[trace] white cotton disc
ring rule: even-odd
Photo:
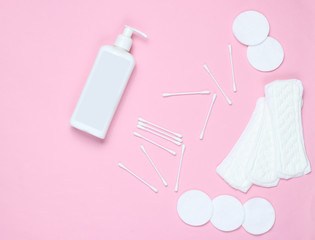
[[[209,221],[212,215],[213,209],[212,202],[208,195],[201,191],[197,190],[192,190],[184,193],[181,196],[178,200],[177,207],[178,214],[181,219],[187,224],[194,226],[199,226],[203,225]]]
[[[247,56],[248,60],[253,67],[258,70],[266,72],[268,71],[272,71],[276,69],[280,66],[283,61],[284,57],[284,52],[282,47],[280,43],[275,39],[271,37],[268,37],[264,42],[258,45],[254,46],[249,46],[247,50]]]
[[[259,44],[263,42],[267,37],[269,33],[269,25],[268,21],[264,15],[256,11],[247,11],[238,15],[235,20],[234,20],[232,29],[235,36],[240,42],[246,45],[250,45],[250,46]]]
[[[217,228],[220,230],[225,231],[232,231],[240,227],[242,224],[244,220],[244,210],[243,206],[239,200],[238,200],[234,197],[227,195],[222,195],[217,197],[212,201],[213,205],[213,214],[211,220],[212,224]]]
[[[251,234],[256,235],[262,234],[267,232],[271,229],[274,224],[275,220],[275,212],[273,207],[270,203],[270,202],[262,198],[253,198],[249,200],[244,204],[245,214],[245,220],[242,226],[243,226],[246,231]]]

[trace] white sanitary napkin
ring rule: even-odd
[[[248,191],[252,184],[254,184],[265,187],[272,187],[277,185],[280,178],[288,179],[301,176],[307,174],[311,171],[310,164],[306,154],[304,143],[301,115],[303,88],[301,81],[293,79],[289,80],[277,80],[265,86],[265,98],[260,98],[257,100],[256,107],[247,126],[239,139],[231,151],[228,155],[217,168],[217,173],[229,184],[233,187],[244,192]]]

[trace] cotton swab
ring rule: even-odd
[[[229,105],[230,104],[231,106],[232,102],[231,101],[224,92],[214,77],[211,73],[209,69],[205,63],[204,66],[205,70],[209,73],[212,78],[222,93],[223,95],[226,99]]]
[[[161,145],[157,143],[156,143],[153,141],[147,138],[136,132],[134,132],[134,135],[147,141],[152,144],[157,146],[158,147],[159,147],[164,150],[170,153],[175,156],[176,154],[176,152],[165,147],[164,147]]]
[[[228,46],[229,50],[230,58],[230,61],[232,74],[233,82],[233,91],[235,92],[237,91],[236,86],[235,80],[234,69],[232,57],[232,47],[230,43]]]
[[[148,121],[143,119],[144,118],[138,118],[139,121],[149,124],[163,130],[172,134],[180,138],[182,138],[182,135],[178,133],[176,133],[172,131],[169,130],[157,125],[152,123]]]
[[[141,125],[137,125],[138,128],[145,131],[157,136],[158,136],[175,144],[179,146],[181,145],[181,142],[179,142],[164,136],[160,134],[155,132],[148,129],[147,129]]]
[[[148,128],[152,130],[162,134],[169,137],[174,139],[175,140],[179,142],[180,142],[184,141],[182,139],[169,134],[161,131],[155,128],[150,126],[143,122],[140,122],[139,120],[138,125],[144,126],[142,127]]]
[[[181,168],[183,157],[183,155],[185,150],[185,146],[183,143],[182,148],[180,162],[178,172],[176,184],[175,189],[174,191],[177,192],[178,190],[179,180]]]
[[[167,186],[169,185],[167,183],[158,170],[150,157],[146,151],[143,145],[140,146],[140,147],[147,157],[155,170],[161,179],[164,185]]]
[[[165,97],[174,96],[189,95],[197,95],[206,94],[210,94],[210,91],[206,90],[207,91],[192,92],[175,93],[163,93],[162,96]]]
[[[145,181],[139,177],[127,168],[122,164],[120,163],[118,163],[119,167],[120,167],[125,170],[131,174],[143,183],[149,187],[156,193],[159,191],[154,187],[149,184]]]
[[[207,115],[205,123],[200,136],[200,140],[202,140],[204,135],[205,130],[210,114],[216,98],[216,94],[214,94],[213,97],[212,102],[210,106],[210,108]]]

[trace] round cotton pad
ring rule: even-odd
[[[245,214],[245,220],[242,226],[243,226],[246,231],[254,235],[257,235],[265,233],[270,230],[273,225],[275,221],[275,212],[273,206],[266,200],[262,198],[254,198],[249,200],[244,204]]]
[[[225,231],[232,231],[240,227],[242,224],[244,220],[244,210],[243,206],[240,202],[240,201],[233,197],[228,195],[222,195],[217,197],[212,201],[213,205],[213,215],[211,219],[212,224],[217,228],[220,230]]]
[[[208,222],[211,218],[213,209],[211,200],[208,195],[201,191],[197,190],[192,190],[186,192],[182,194],[178,201],[177,205],[177,209],[179,217],[186,223],[193,226],[199,226],[204,224]]]
[[[233,26],[233,32],[236,38],[242,43],[246,45],[256,45],[262,43],[267,37],[269,33],[269,25],[268,21],[264,15],[256,11],[247,11],[238,15],[234,21]]]
[[[268,37],[264,42],[258,45],[254,46],[249,46],[247,50],[247,57],[251,65],[256,69],[262,71],[272,71],[276,69],[280,66],[283,61],[284,57],[284,52],[282,47],[280,43],[275,39],[271,37]]]

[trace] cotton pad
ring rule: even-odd
[[[243,132],[241,136],[231,151],[225,159],[221,163],[216,170],[219,175],[230,185],[235,188],[246,193],[252,184],[248,179],[247,170],[248,161],[250,160],[251,154],[254,150],[257,144],[259,134],[262,123],[263,116],[264,110],[264,98],[258,98],[255,109],[247,126]]]
[[[211,223],[217,228],[220,230],[225,231],[232,231],[240,227],[242,224],[244,220],[244,209],[242,204],[235,198],[231,196],[227,195],[222,195],[213,199],[213,215],[211,219]]]
[[[245,219],[243,224],[242,225],[245,230],[249,233],[256,235],[262,234],[267,232],[271,229],[274,224],[275,220],[275,212],[273,206],[266,200],[262,198],[253,198],[249,200],[244,204],[245,214]]]
[[[275,39],[271,37],[268,37],[265,41],[258,45],[254,46],[249,46],[247,50],[247,56],[248,60],[252,66],[256,69],[260,71],[266,72],[275,70],[276,69],[280,66],[283,61],[284,57],[284,52],[282,47],[280,43]]]
[[[278,177],[287,179],[294,177],[298,177],[308,173],[311,171],[310,164],[306,154],[304,143],[303,131],[301,115],[303,88],[301,81],[294,79],[289,80],[277,80],[265,86],[266,103],[270,111],[276,148],[276,169]]]
[[[212,202],[208,195],[203,192],[199,190],[191,190],[182,194],[178,201],[177,205],[177,209],[179,217],[187,224],[194,226],[200,226],[208,222],[210,219],[212,215],[213,211],[213,207]]]
[[[268,21],[264,15],[256,11],[247,11],[238,15],[234,21],[232,29],[235,36],[240,42],[246,45],[256,45],[262,43],[267,37],[269,33],[269,25]]]

